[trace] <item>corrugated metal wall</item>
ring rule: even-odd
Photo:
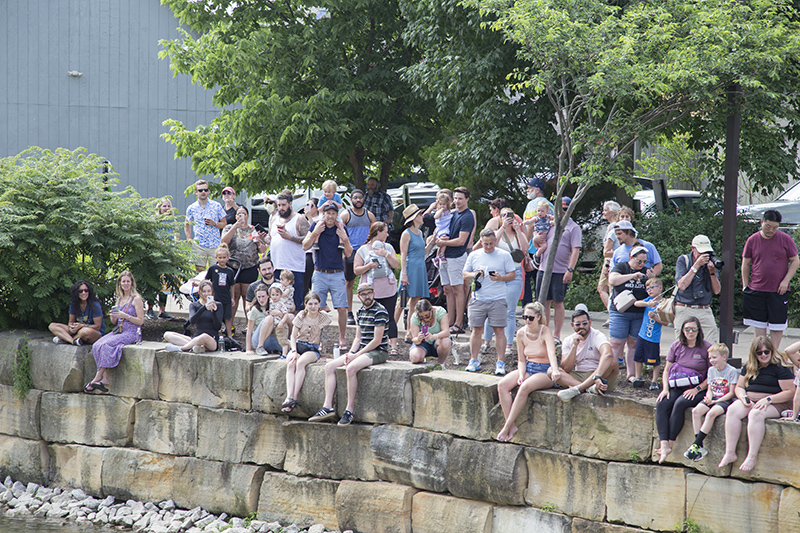
[[[144,196],[173,195],[175,206],[183,212],[193,198],[185,198],[182,191],[197,179],[188,159],[174,160],[174,147],[159,136],[168,129],[161,123],[168,118],[179,119],[190,128],[209,123],[217,113],[211,104],[212,92],[193,85],[187,76],[174,77],[167,59],[158,59],[159,40],[178,37],[178,22],[169,9],[157,0],[7,0],[0,3],[0,157],[15,155],[30,146],[74,149],[81,146],[110,160],[124,185],[131,185]],[[68,76],[69,70],[83,73],[80,77]]]

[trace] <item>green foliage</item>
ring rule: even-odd
[[[693,533],[714,533],[711,529],[700,525],[694,521],[690,519],[685,519],[682,524],[679,524],[674,527],[674,532]]]
[[[556,505],[552,502],[546,502],[543,506],[542,504],[541,510],[547,512],[558,512],[558,509]]]
[[[28,393],[33,387],[32,378],[30,372],[30,358],[31,350],[27,338],[24,338],[19,341],[16,352],[9,356],[14,357],[13,372],[13,389],[14,393],[20,400],[24,400]]]
[[[640,463],[644,461],[638,452],[634,450],[629,453],[629,457],[631,462],[636,463]]]
[[[709,175],[698,168],[699,163],[703,155],[697,150],[692,149],[689,145],[689,133],[683,133],[672,136],[660,135],[655,146],[656,150],[654,154],[649,157],[635,161],[641,168],[639,175],[655,179],[664,174],[668,187],[675,188],[679,185],[688,184],[694,190],[703,190],[703,184],[708,180]]]
[[[422,59],[416,51],[401,40],[405,23],[396,0],[333,1],[309,4],[301,0],[278,2],[245,2],[226,0],[209,3],[163,0],[181,21],[197,32],[176,40],[163,42],[162,57],[169,57],[174,71],[191,75],[195,84],[218,89],[213,99],[221,114],[210,123],[191,130],[177,120],[166,121],[171,131],[163,137],[176,146],[177,157],[190,157],[197,174],[212,174],[234,187],[254,192],[296,186],[298,181],[312,184],[331,177],[363,187],[363,173],[378,174],[385,185],[390,174],[400,175],[408,173],[421,147],[433,141],[438,129],[433,103],[412,93],[411,86],[400,78],[401,69]]]
[[[577,270],[574,272],[572,281],[569,285],[565,298],[565,307],[568,309],[574,309],[577,304],[581,303],[585,304],[590,311],[603,311],[605,310],[597,290],[597,286],[600,274],[599,267],[597,271],[584,272]]]
[[[96,293],[106,309],[114,298],[115,280],[119,273],[127,269],[134,273],[139,293],[146,299],[153,299],[162,286],[162,275],[169,289],[177,292],[181,278],[188,278],[190,263],[185,241],[179,244],[169,238],[179,229],[179,222],[157,217],[155,206],[157,200],[141,198],[131,187],[119,192],[110,191],[117,182],[113,177],[106,184],[99,173],[104,159],[81,148],[74,151],[59,149],[54,152],[32,147],[18,155],[0,160],[0,318],[0,329],[15,327],[44,328],[51,321],[66,322],[70,299],[69,290],[74,282],[83,278],[94,284]]]
[[[257,512],[253,511],[247,515],[243,520],[244,524],[244,527],[249,527],[252,521],[256,519],[257,517]]]

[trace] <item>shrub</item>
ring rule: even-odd
[[[22,327],[43,328],[51,321],[66,322],[69,303],[69,289],[76,280],[85,279],[93,283],[97,294],[107,310],[114,297],[115,278],[124,270],[131,270],[136,278],[139,292],[148,300],[162,288],[162,274],[169,290],[177,292],[181,279],[189,275],[188,242],[176,243],[165,237],[165,231],[178,229],[180,223],[158,218],[155,211],[156,200],[142,198],[130,187],[116,193],[111,189],[119,182],[111,175],[106,183],[101,172],[103,159],[82,149],[49,151],[34,147],[18,155],[0,160],[0,328]]]

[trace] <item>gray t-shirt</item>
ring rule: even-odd
[[[708,385],[711,391],[713,400],[716,400],[722,397],[730,391],[736,384],[740,375],[738,370],[727,363],[725,368],[720,371],[711,365],[708,370]]]
[[[464,272],[474,272],[481,269],[485,274],[478,279],[482,286],[480,290],[475,291],[475,298],[479,301],[490,301],[505,300],[506,296],[506,282],[494,281],[489,278],[489,271],[495,271],[501,275],[515,271],[515,266],[510,253],[495,246],[494,250],[491,254],[487,254],[482,248],[470,253],[464,267]]]
[[[713,293],[711,285],[711,275],[706,267],[701,267],[695,275],[686,290],[678,290],[674,301],[690,305],[710,305],[712,301]],[[686,274],[691,268],[694,262],[690,255],[682,255],[677,259],[675,278],[676,282]]]

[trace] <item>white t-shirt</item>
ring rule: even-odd
[[[573,371],[587,372],[596,370],[600,360],[601,355],[600,348],[603,344],[609,344],[609,340],[605,334],[593,328],[590,328],[589,336],[583,343],[578,345],[576,355],[576,362]],[[566,354],[570,352],[578,335],[572,334],[563,341],[562,354]]]
[[[482,286],[480,290],[475,291],[475,298],[479,301],[492,301],[505,300],[506,296],[506,282],[490,280],[489,271],[495,271],[501,275],[515,272],[515,265],[509,252],[496,247],[491,254],[487,254],[482,248],[470,253],[464,267],[464,272],[474,272],[478,270],[483,270],[484,274],[479,280]]]

